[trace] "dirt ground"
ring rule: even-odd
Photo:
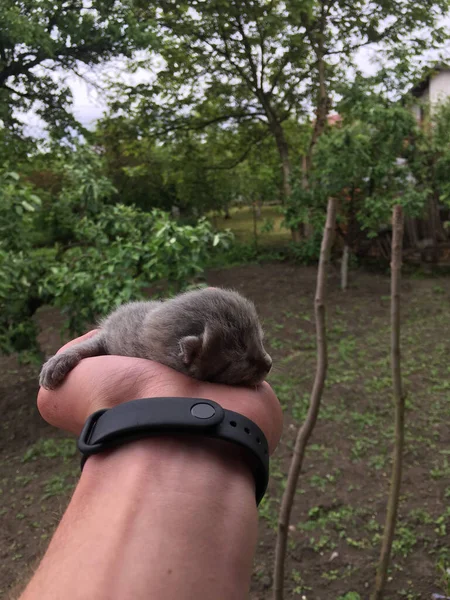
[[[329,276],[329,370],[320,419],[305,458],[292,519],[286,575],[286,597],[313,600],[367,600],[374,581],[374,567],[378,557],[390,472],[390,458],[393,422],[389,358],[389,278],[361,272],[354,273],[350,291],[340,292],[337,270]],[[402,288],[402,332],[403,372],[407,409],[407,444],[399,520],[386,598],[411,600],[430,599],[435,594],[450,595],[450,491],[450,279],[405,279]],[[0,597],[26,578],[44,548],[65,507],[80,470],[74,442],[45,424],[35,408],[38,365],[20,365],[15,357],[0,358],[0,412],[2,416],[0,446]],[[261,506],[260,535],[252,582],[251,600],[269,600],[277,512],[297,427],[305,415],[315,364],[313,305],[316,269],[273,264],[218,270],[208,273],[208,284],[235,288],[254,300],[263,319],[275,368],[268,379],[276,390],[286,413],[283,440],[272,460],[269,493]],[[58,347],[60,319],[52,309],[41,314],[43,348],[50,354]]]

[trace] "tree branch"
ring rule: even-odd
[[[258,145],[268,137],[271,132],[268,130],[266,130],[256,139],[252,141],[246,149],[236,160],[231,163],[225,164],[225,162],[220,165],[210,166],[206,166],[206,170],[229,170],[234,168],[245,160],[253,148]]]
[[[242,24],[241,16],[236,17],[236,22],[243,41],[245,51],[253,77],[254,84],[256,89],[261,87],[258,81],[258,75],[256,66],[254,62],[253,57],[251,50],[251,46],[249,43]]]

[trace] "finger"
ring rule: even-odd
[[[196,382],[185,376],[159,364],[145,359],[109,355],[84,359],[68,374],[61,386],[54,390],[40,388],[37,399],[38,409],[44,419],[52,425],[78,434],[88,416],[94,412],[103,408],[110,408],[130,400],[146,397],[165,396],[189,396],[196,397]]]

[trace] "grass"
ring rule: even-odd
[[[259,246],[269,248],[287,244],[291,238],[289,230],[281,226],[283,219],[279,206],[263,206],[261,212],[261,218],[257,222],[257,236]],[[211,215],[211,219],[213,223],[219,230],[230,229],[234,234],[238,242],[243,243],[249,243],[254,240],[254,231],[253,212],[250,207],[244,207],[242,208],[231,208],[230,213],[231,219],[226,219],[222,217]]]

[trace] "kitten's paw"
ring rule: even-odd
[[[80,361],[80,356],[74,352],[62,352],[49,359],[43,366],[40,373],[39,383],[41,387],[51,390],[55,389],[61,385],[66,376]]]

